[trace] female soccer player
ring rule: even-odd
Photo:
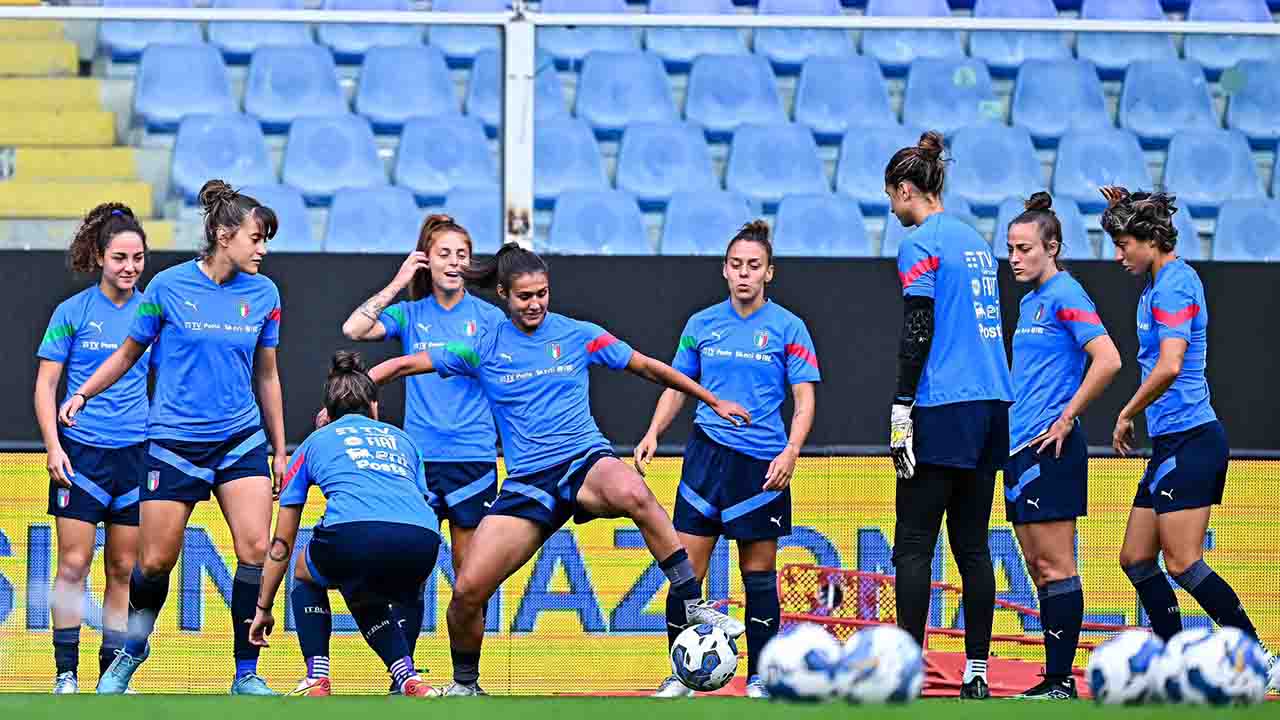
[[[510,242],[490,261],[463,274],[475,285],[494,288],[507,305],[511,318],[472,345],[457,341],[384,362],[370,373],[379,384],[401,377],[428,372],[475,377],[493,409],[502,438],[507,475],[500,493],[476,531],[465,563],[458,574],[448,613],[454,680],[444,695],[482,695],[477,681],[486,603],[499,584],[528,561],[548,537],[572,517],[577,524],[596,518],[628,517],[635,522],[686,611],[679,624],[712,623],[734,638],[745,632],[744,624],[719,612],[703,599],[692,565],[666,513],[636,471],[615,457],[591,415],[588,394],[588,366],[598,364],[632,373],[696,397],[729,422],[750,422],[749,413],[737,403],[719,398],[678,371],[635,351],[599,326],[549,312],[549,270],[539,256]]]
[[[1038,590],[1046,651],[1044,681],[1019,696],[1024,698],[1061,700],[1078,697],[1071,671],[1083,618],[1083,594],[1075,560],[1076,518],[1087,514],[1088,446],[1078,418],[1112,381],[1122,365],[1119,354],[1097,315],[1093,302],[1078,282],[1061,267],[1062,231],[1048,192],[1037,192],[1026,202],[1026,210],[1008,226],[1008,258],[1015,280],[1032,285],[1032,290],[1021,300],[1013,347],[1014,403],[1009,411],[1011,454],[1004,473],[1006,517],[1013,525],[1030,574]]]
[[[899,354],[898,388],[891,408],[890,445],[897,473],[894,557],[899,624],[923,644],[928,611],[933,553],[944,513],[953,554],[962,577],[966,656],[961,698],[988,698],[986,667],[994,610],[994,578],[987,538],[996,472],[1008,457],[1008,405],[1012,400],[1012,385],[1002,338],[996,263],[987,242],[966,223],[945,213],[941,200],[945,174],[941,134],[926,131],[916,146],[899,149],[885,167],[885,187],[894,216],[905,226],[915,228],[901,244],[897,262],[906,307]]]
[[[34,396],[35,411],[47,452],[50,481],[48,512],[54,517],[57,536],[57,569],[52,598],[53,644],[56,673],[54,694],[78,693],[79,634],[83,615],[84,583],[95,551],[97,523],[105,524],[105,583],[99,669],[102,674],[123,646],[127,617],[129,580],[137,550],[138,487],[144,474],[147,407],[147,363],[139,363],[70,429],[58,430],[56,392],[65,365],[70,387],[79,387],[126,338],[131,320],[144,299],[136,284],[145,267],[146,234],[129,207],[116,203],[98,205],[85,216],[68,252],[71,270],[85,274],[100,273],[97,283],[58,304],[37,352],[40,360]]]
[[[141,487],[141,516],[138,560],[130,581],[129,638],[99,683],[100,694],[125,693],[131,677],[150,652],[148,639],[168,591],[169,576],[182,546],[184,530],[195,504],[215,495],[230,529],[238,562],[231,597],[235,671],[231,694],[265,695],[272,692],[255,672],[259,650],[247,638],[260,583],[272,513],[272,473],[282,478],[286,462],[282,402],[276,359],[280,320],[280,298],[274,282],[258,274],[268,239],[274,236],[278,222],[273,211],[219,180],[210,180],[198,194],[205,213],[205,245],[201,257],[158,273],[148,286],[147,301],[140,305],[127,339],[63,404],[58,417],[65,426],[74,427],[80,410],[124,376],[154,341],[155,393],[148,418],[147,476]],[[273,464],[267,462],[267,435],[275,453]]]
[[[729,299],[694,314],[686,324],[672,366],[701,383],[713,394],[743,403],[755,421],[749,428],[737,428],[700,403],[685,454],[674,513],[674,524],[701,586],[716,542],[721,535],[737,541],[746,598],[748,669],[747,697],[769,697],[756,671],[760,651],[777,632],[781,615],[776,576],[777,539],[791,533],[790,484],[800,450],[812,426],[815,408],[814,383],[820,380],[817,357],[808,331],[801,318],[766,298],[766,287],[775,275],[768,226],[759,220],[746,224],[729,242],[722,271],[729,287]],[[658,401],[648,432],[635,448],[634,461],[641,471],[653,456],[661,434],[667,429],[685,403],[685,393],[667,388]],[[683,608],[669,596],[667,610],[669,645],[680,632]],[[673,676],[664,681],[655,695],[661,697],[687,697],[694,693]],[[795,400],[790,435],[785,434],[779,410],[789,385]]]
[[[265,647],[275,622],[271,607],[289,564],[310,485],[317,485],[326,499],[325,514],[295,565],[296,580],[323,587],[339,587],[367,643],[384,662],[399,694],[426,698],[430,687],[417,675],[403,628],[393,620],[392,607],[404,614],[419,604],[424,582],[434,568],[440,543],[437,517],[429,502],[423,462],[412,439],[402,430],[378,421],[377,387],[366,373],[357,353],[338,351],[334,356],[325,389],[324,405],[331,422],[311,434],[294,453],[280,490],[280,509],[249,636],[255,646]],[[308,679],[298,686],[309,695],[327,695],[331,692],[327,676],[312,684],[310,627],[299,621],[299,640],[308,663]]]

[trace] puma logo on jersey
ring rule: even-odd
[[[1174,496],[1171,490],[1160,490],[1160,495],[1167,497],[1171,503],[1174,499]]]
[[[722,339],[722,331],[711,331],[710,333],[715,340],[718,341]]]
[[[99,333],[103,332],[103,321],[90,321],[86,324],[95,329]]]
[[[193,311],[198,312],[198,308],[197,304],[189,300],[183,300],[183,304],[192,308]]]
[[[780,528],[781,524],[782,516],[776,517],[770,517],[769,520]]]
[[[1046,630],[1046,634],[1050,635],[1056,639],[1061,639],[1062,632],[1061,630],[1057,631],[1050,630]]]
[[[752,617],[751,616],[750,621],[764,625],[767,628],[771,626],[773,619],[771,618],[764,618],[764,619]]]
[[[505,353],[498,353],[499,357],[509,362],[515,362],[511,354]]]
[[[431,324],[416,323],[417,326],[422,333],[425,334],[429,333],[430,328]]]
[[[494,503],[496,500],[492,501],[484,502],[483,505],[486,509],[491,508]]]
[[[1033,507],[1038,510],[1040,509],[1039,502],[1039,498],[1027,498],[1027,504]]]

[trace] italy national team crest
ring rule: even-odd
[[[560,343],[552,343],[548,345],[549,353],[553,360],[558,361],[562,358],[562,349]]]
[[[147,477],[147,489],[152,492],[156,491],[158,489],[160,482],[160,472],[156,470],[154,471],[149,471]]]
[[[473,319],[465,321],[463,329],[465,334],[469,337],[475,336],[477,331],[477,322]]]
[[[250,312],[250,307],[247,302],[242,300],[239,303],[237,307],[239,317],[243,319],[248,317]]]
[[[57,493],[57,506],[60,508],[64,508],[68,507],[70,500],[70,490],[67,488],[58,488]]]
[[[769,340],[769,336],[767,331],[760,330],[755,332],[753,336],[753,344],[758,349],[763,349],[767,347]]]

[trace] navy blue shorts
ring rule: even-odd
[[[572,518],[578,525],[596,518],[577,505],[576,496],[591,468],[601,459],[617,457],[610,449],[595,449],[577,458],[542,470],[517,477],[507,477],[502,484],[499,495],[489,510],[489,514],[518,517],[530,520],[553,532]]]
[[[1010,458],[1004,472],[1004,486],[1006,518],[1012,525],[1067,520],[1087,515],[1088,449],[1086,435],[1082,427],[1078,424],[1064,440],[1060,457],[1055,458],[1052,446],[1041,453],[1036,452],[1039,442],[1026,447]]]
[[[65,488],[50,482],[48,515],[80,520],[95,525],[99,523],[135,526],[139,525],[139,486],[146,468],[145,443],[115,448],[102,448],[77,442],[63,437],[60,443],[68,457],[74,474],[71,478],[74,487]]]
[[[1215,420],[1184,431],[1153,437],[1153,452],[1140,483],[1132,506],[1154,509],[1157,514],[1221,504],[1227,476],[1229,448],[1224,428],[1219,421]]]
[[[436,497],[435,510],[440,518],[448,521],[452,527],[475,528],[493,503],[497,495],[497,468],[495,462],[424,462],[427,489]]]
[[[434,569],[441,540],[437,533],[426,528],[402,523],[364,521],[345,523],[332,526],[317,525],[302,557],[314,580],[323,587],[340,589],[346,599],[372,597],[376,600],[407,605],[413,604],[422,592],[423,583]]]
[[[791,534],[791,497],[789,488],[782,491],[762,491],[770,461],[758,459],[716,443],[695,425],[684,453],[681,478],[676,497],[673,524],[679,532],[702,537],[718,537],[744,541],[779,538]]]
[[[163,439],[151,440],[148,445],[147,458],[147,473],[141,489],[141,500],[172,500],[186,502],[199,502],[209,499],[214,487],[240,478],[261,476],[270,477],[270,471],[265,434],[262,429],[248,429],[220,442],[193,442]]]
[[[917,463],[956,468],[994,471],[1004,467],[1009,456],[1008,403],[995,400],[961,402],[929,407],[916,406],[913,411],[913,447]]]

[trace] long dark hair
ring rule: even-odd
[[[453,217],[443,214],[434,214],[427,217],[421,229],[416,250],[429,255],[437,233],[448,232],[457,232],[465,238],[469,253],[473,251],[472,240],[468,231],[456,222]],[[409,288],[411,300],[417,300],[430,296],[433,292],[431,275],[429,270],[421,270],[414,275]]]
[[[492,288],[500,286],[509,290],[514,276],[535,273],[549,273],[549,268],[543,259],[533,251],[526,249],[514,242],[508,242],[502,246],[492,258],[478,263],[474,263],[462,274],[469,283],[482,288]]]
[[[921,135],[916,145],[900,149],[892,157],[886,166],[884,176],[886,186],[892,187],[902,182],[909,182],[922,192],[930,195],[941,196],[945,179],[945,165],[946,161],[943,157],[943,136],[935,131],[927,131]]]
[[[74,272],[92,274],[99,268],[98,258],[104,256],[111,241],[117,234],[124,232],[133,232],[139,235],[146,251],[146,234],[130,208],[122,203],[103,203],[90,210],[84,217],[72,240],[68,250],[68,265]]]
[[[201,257],[211,257],[217,249],[218,229],[228,229],[233,232],[240,227],[246,216],[252,214],[259,224],[262,232],[268,239],[275,237],[278,227],[278,220],[273,210],[252,197],[234,190],[229,184],[221,180],[215,179],[206,182],[199,191],[198,200],[203,209],[204,217],[205,244],[201,251]]]
[[[1035,225],[1039,237],[1048,253],[1052,243],[1056,242],[1057,246],[1051,256],[1057,269],[1063,269],[1060,259],[1063,248],[1063,237],[1061,224],[1059,219],[1052,209],[1052,196],[1047,192],[1041,191],[1033,194],[1024,204],[1024,211],[1010,222],[1007,230],[1018,224],[1030,224]]]
[[[333,355],[329,372],[324,388],[324,406],[331,421],[348,414],[357,414],[372,417],[374,404],[378,398],[378,387],[368,375],[362,359],[358,352],[339,350]]]

